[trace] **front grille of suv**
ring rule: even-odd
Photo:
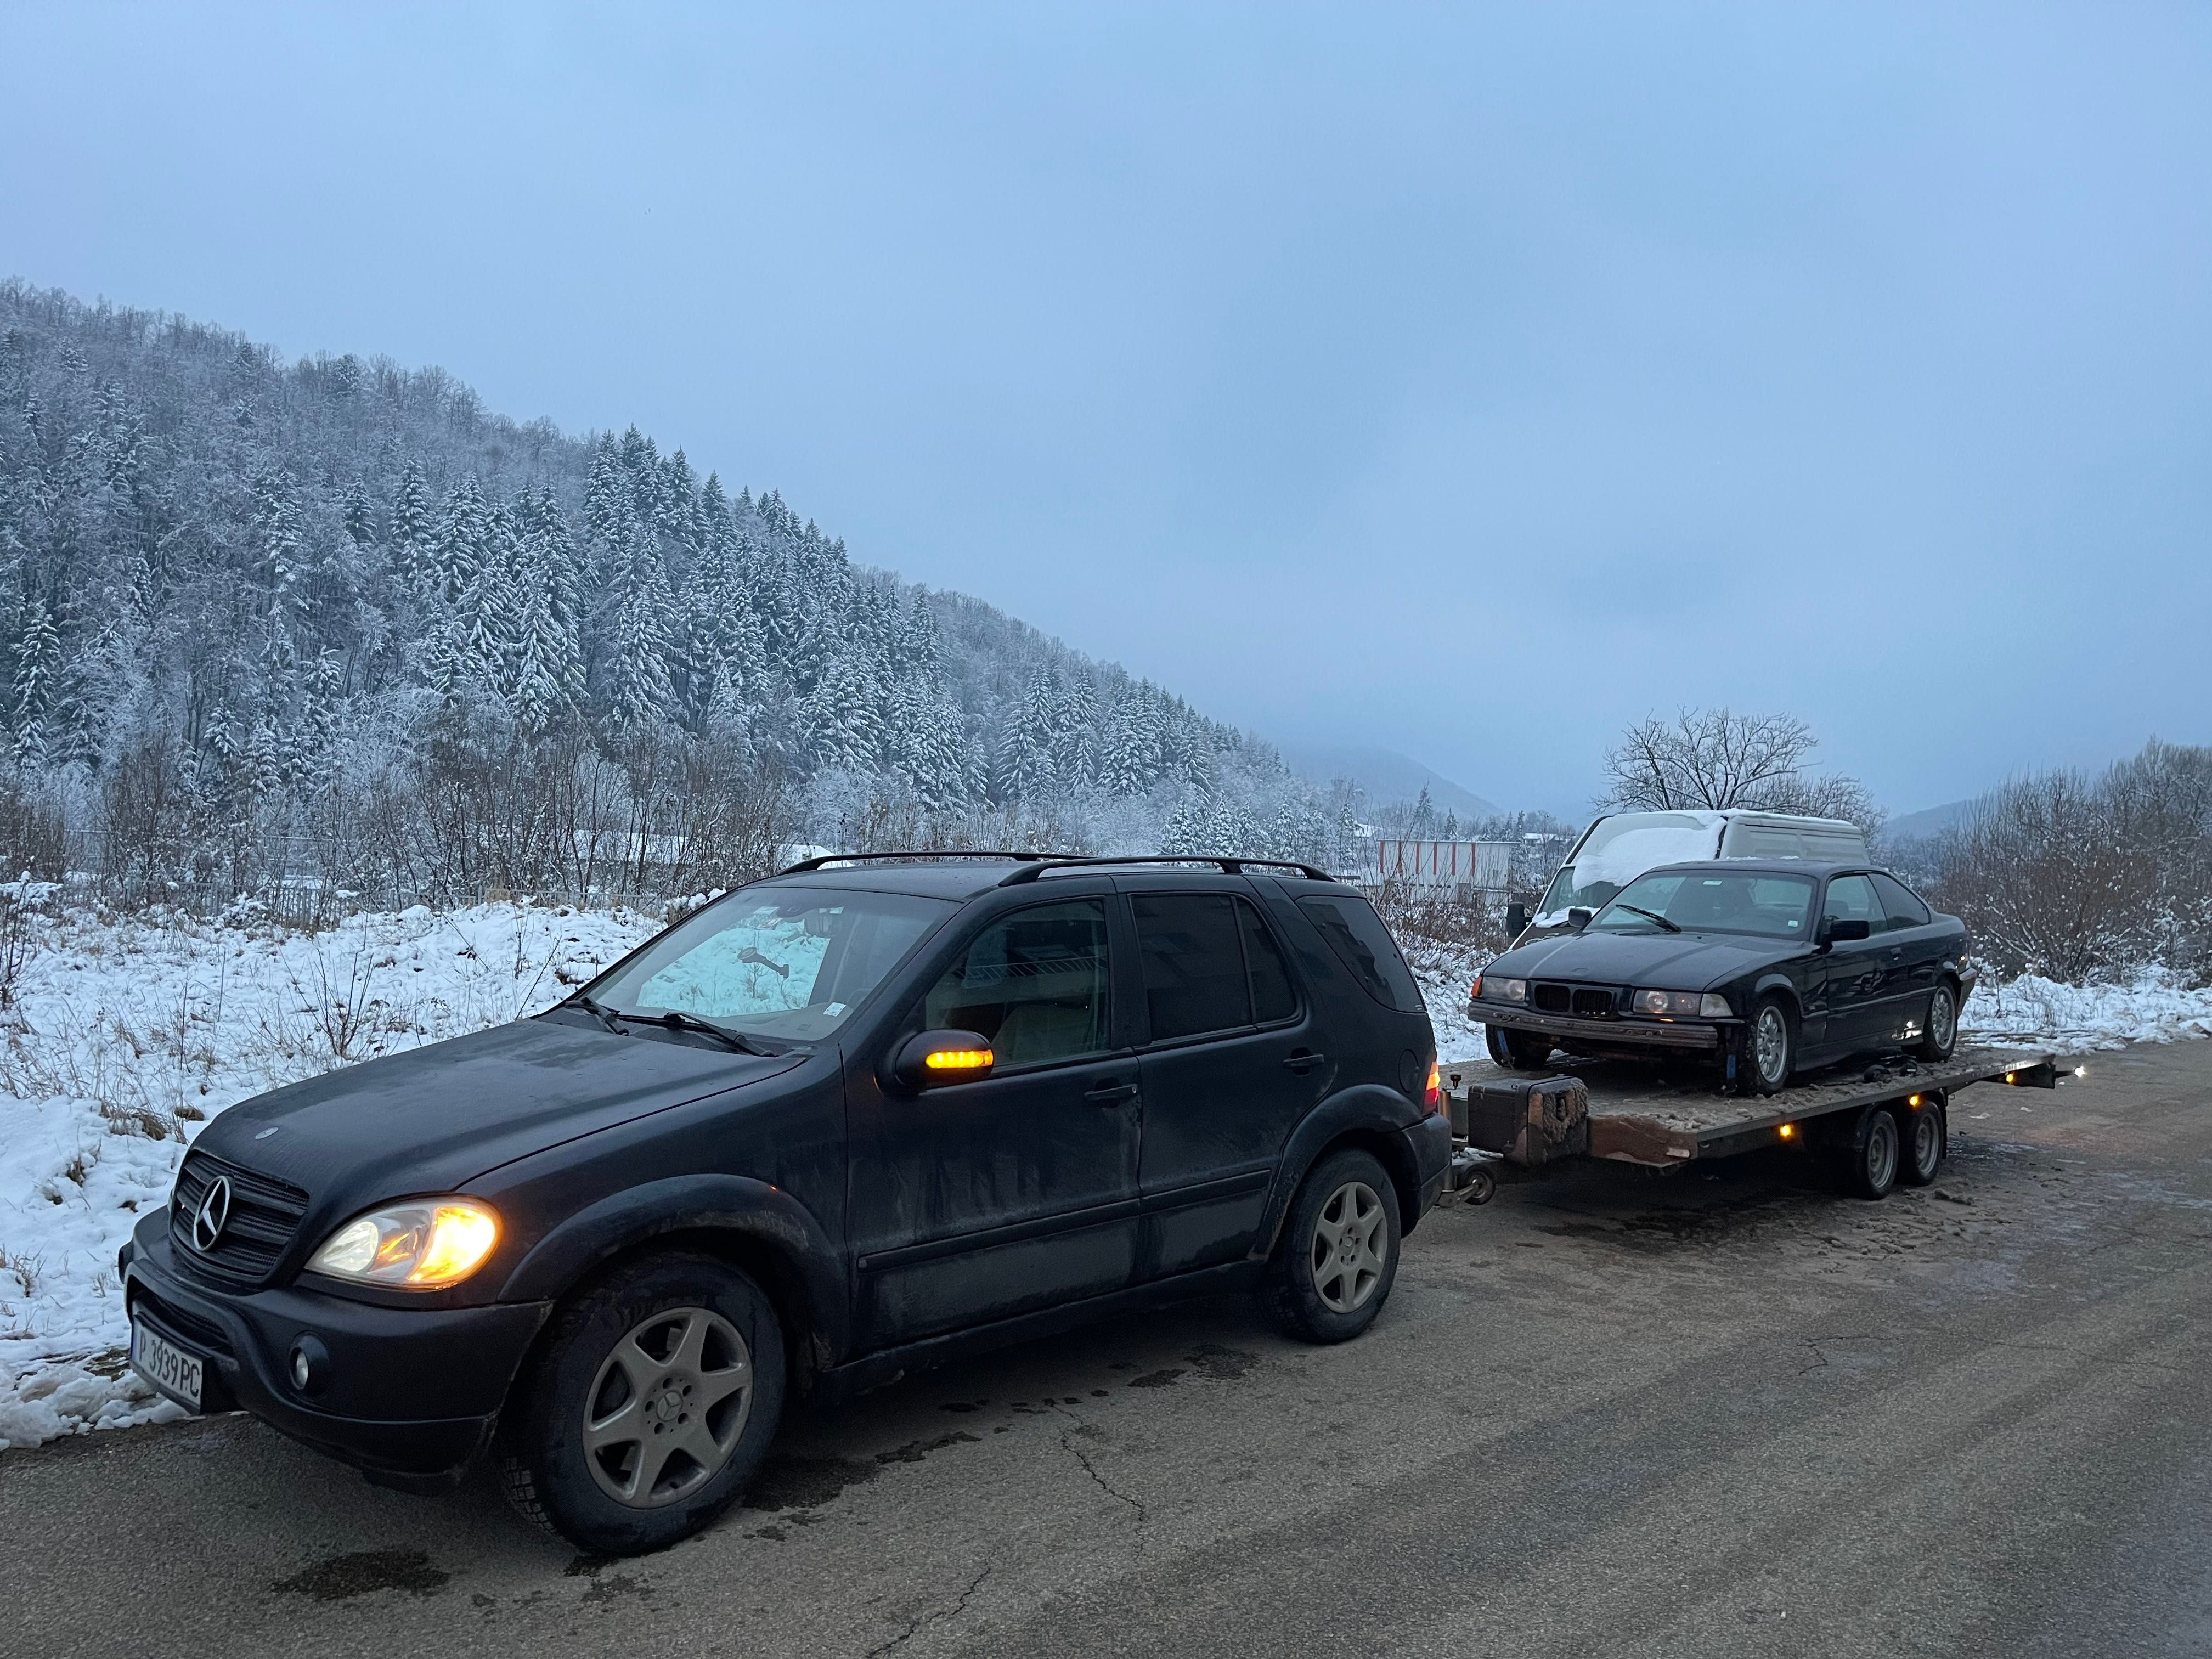
[[[1531,1005],[1539,1012],[1589,1018],[1613,1018],[1618,1011],[1615,992],[1609,988],[1538,981],[1530,987]]]
[[[187,1154],[179,1172],[169,1210],[172,1240],[181,1264],[231,1285],[257,1285],[265,1280],[291,1240],[305,1212],[309,1194],[292,1185],[241,1168],[197,1150]],[[212,1249],[203,1253],[192,1241],[193,1220],[204,1197],[217,1176],[228,1179],[231,1193],[228,1218]]]

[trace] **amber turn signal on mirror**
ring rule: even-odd
[[[900,1081],[916,1090],[975,1080],[989,1076],[996,1059],[990,1040],[972,1030],[940,1030],[924,1032],[908,1040],[901,1049],[894,1069]]]

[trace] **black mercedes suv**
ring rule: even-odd
[[[882,854],[809,860],[702,907],[546,1013],[278,1090],[224,1112],[187,1153],[167,1210],[148,1217],[120,1255],[137,1368],[196,1411],[241,1407],[390,1486],[436,1491],[489,1451],[517,1507],[590,1551],[661,1547],[706,1524],[742,1491],[793,1392],[869,1386],[975,1344],[1015,1340],[1146,1303],[1251,1284],[1295,1334],[1324,1342],[1358,1336],[1389,1296],[1401,1238],[1438,1194],[1450,1156],[1430,1024],[1413,979],[1370,905],[1317,870],[1260,860]]]

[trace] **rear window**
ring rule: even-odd
[[[1350,973],[1375,1000],[1387,1006],[1411,1014],[1425,1012],[1417,984],[1383,923],[1369,902],[1360,896],[1307,896],[1297,902]]]
[[[1164,1041],[1280,1021],[1296,1014],[1296,1000],[1283,959],[1268,930],[1249,902],[1224,895],[1135,895],[1133,900],[1152,1040]]]

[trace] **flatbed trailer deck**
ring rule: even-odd
[[[1711,1076],[1689,1068],[1673,1077],[1648,1064],[1601,1059],[1577,1060],[1551,1078],[1508,1072],[1487,1060],[1444,1062],[1438,1067],[1451,1112],[1455,1136],[1472,1150],[1458,1166],[1468,1172],[1485,1154],[1529,1167],[1585,1156],[1661,1169],[1789,1144],[1844,1145],[1873,1109],[1888,1109],[1900,1120],[1932,1109],[1946,1140],[1948,1100],[1961,1089],[1983,1082],[2030,1087],[2055,1088],[2063,1068],[2050,1050],[2014,1047],[1962,1047],[1945,1062],[1861,1060],[1807,1075],[1773,1096],[1719,1093]]]

